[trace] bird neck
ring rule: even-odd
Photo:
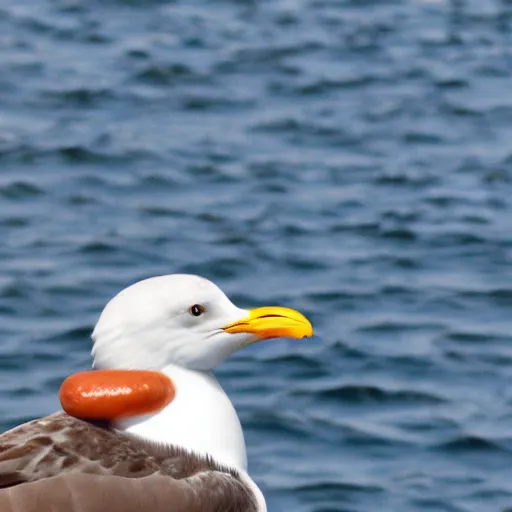
[[[160,443],[176,445],[201,455],[209,455],[219,463],[243,470],[247,470],[246,448],[242,429],[234,407],[218,382],[211,373],[191,370],[169,364],[161,371],[173,380],[176,387],[176,395],[172,402],[156,414],[132,418],[120,421],[116,426],[121,429],[148,440]]]

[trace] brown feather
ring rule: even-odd
[[[253,494],[236,470],[221,466],[208,457],[202,457],[173,446],[163,446],[138,439],[131,435],[71,417],[64,413],[58,413],[25,424],[0,435],[0,511],[5,512],[32,512],[50,510],[54,512],[138,511],[164,512],[255,512],[257,508]]]

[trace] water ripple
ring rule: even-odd
[[[365,512],[369,510],[486,512],[511,508],[510,482],[512,413],[510,327],[512,240],[510,235],[512,103],[510,93],[510,7],[506,2],[333,0],[217,3],[116,0],[90,3],[6,0],[0,7],[0,98],[4,107],[0,121],[0,335],[0,408],[3,428],[57,409],[57,390],[65,375],[90,365],[90,332],[103,305],[123,286],[150,275],[177,272],[198,272],[218,282],[243,307],[281,303],[304,310],[313,321],[317,336],[310,341],[282,340],[256,344],[237,354],[219,370],[219,377],[237,406],[246,433],[251,471],[265,493],[270,510]]]

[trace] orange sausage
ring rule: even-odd
[[[175,395],[175,387],[171,379],[164,374],[156,371],[142,370],[96,370],[80,372],[69,376],[62,384],[59,397],[62,407],[66,413],[72,416],[85,419],[103,419],[112,420],[157,412],[171,402]]]

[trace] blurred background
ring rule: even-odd
[[[318,336],[312,340],[263,342],[233,356],[217,374],[236,406],[245,429],[251,473],[267,497],[269,511],[342,512],[483,512],[512,510],[512,81],[512,2],[496,0],[276,0],[272,1],[0,0],[0,420],[2,429],[58,409],[57,391],[64,376],[90,366],[90,332],[104,304],[123,287],[148,276],[177,272],[198,273],[215,281],[241,306],[283,304],[303,310],[312,320]]]

